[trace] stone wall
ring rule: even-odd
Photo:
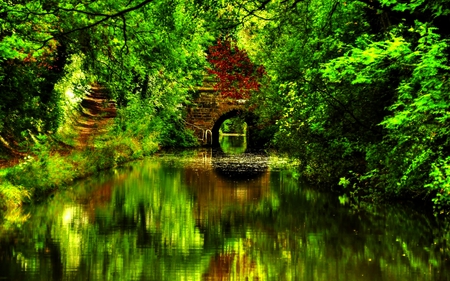
[[[210,136],[206,134],[210,134],[217,120],[223,115],[234,110],[245,110],[245,100],[237,100],[230,98],[224,98],[211,87],[199,87],[198,90],[199,94],[197,99],[195,99],[193,103],[187,110],[188,115],[186,119],[187,127],[194,130],[196,136],[205,144],[210,141]]]

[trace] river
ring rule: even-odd
[[[67,190],[55,193],[48,201],[26,208],[30,218],[15,231],[3,231],[0,236],[0,280],[274,280],[390,280],[450,280],[449,234],[447,225],[419,210],[399,205],[370,207],[360,210],[341,205],[336,195],[320,191],[293,178],[283,158],[252,152],[244,152],[246,147],[229,140],[222,150],[206,148],[174,152],[167,152],[108,171],[79,182]]]

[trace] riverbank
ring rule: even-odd
[[[0,166],[0,219],[0,224],[6,225],[17,223],[26,220],[27,216],[22,214],[21,206],[28,202],[37,201],[56,190],[69,186],[73,181],[92,175],[99,171],[123,164],[152,154],[158,150],[159,146],[154,135],[134,135],[127,131],[119,131],[115,126],[114,120],[117,114],[115,104],[109,100],[102,89],[98,87],[93,87],[91,92],[84,98],[79,109],[64,128],[57,133],[35,136],[31,135],[32,143],[26,152],[15,153]]]

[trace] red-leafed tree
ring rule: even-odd
[[[261,80],[265,73],[264,66],[257,66],[251,62],[246,52],[238,48],[236,41],[229,38],[223,40],[219,39],[216,45],[210,47],[207,59],[211,63],[212,67],[208,69],[208,72],[216,76],[218,81],[214,86],[215,90],[219,91],[224,97],[229,97],[237,99],[248,99],[253,91],[259,91],[261,84]]]

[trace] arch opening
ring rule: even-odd
[[[243,118],[237,117],[231,117],[233,118],[226,119],[222,124],[219,129],[219,134],[222,135],[246,136],[247,126],[247,124]]]
[[[248,141],[255,118],[254,114],[250,112],[236,109],[237,110],[232,110],[220,116],[216,121],[212,129],[212,145],[215,147],[220,147],[221,130],[223,134],[224,133],[224,129],[229,131],[225,133],[231,133],[236,136],[239,136],[245,138],[245,143],[247,147],[249,143]]]
[[[247,141],[246,136],[247,128],[247,124],[243,118],[237,117],[232,117],[232,118],[225,120],[222,124],[219,130],[219,141],[220,147],[224,153],[231,154],[240,154],[245,152],[247,148]]]

